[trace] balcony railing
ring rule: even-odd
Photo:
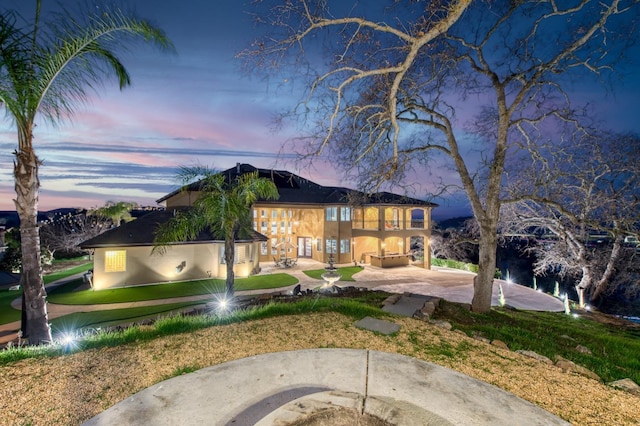
[[[386,221],[384,224],[382,229],[388,231],[392,231],[406,229],[425,229],[425,220],[412,220],[407,222],[406,223],[406,228],[403,227],[403,223],[401,222]],[[364,221],[360,220],[352,221],[352,229],[373,230],[381,230],[381,226],[379,221],[377,220]]]

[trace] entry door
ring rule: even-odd
[[[298,257],[304,257],[311,258],[312,256],[312,238],[308,237],[298,237],[297,241],[298,243]]]

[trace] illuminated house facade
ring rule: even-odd
[[[279,196],[278,200],[258,201],[253,208],[253,234],[239,237],[235,246],[236,256],[234,270],[238,277],[247,276],[258,272],[260,262],[272,262],[283,257],[313,259],[326,264],[331,256],[337,264],[364,263],[382,267],[388,267],[414,264],[430,269],[429,245],[432,203],[386,192],[367,195],[347,188],[322,186],[289,172],[256,168],[246,163],[221,172],[230,180],[242,174],[257,171],[260,177],[271,179],[278,188]],[[150,213],[82,244],[83,248],[94,249],[94,289],[211,277],[225,278],[226,268],[223,262],[223,238],[210,235],[200,235],[196,241],[172,245],[164,255],[150,255],[154,231],[158,224],[168,220],[176,209],[188,208],[200,194],[197,181],[184,189],[174,191],[157,201],[166,205],[165,211]],[[411,255],[411,240],[421,240],[426,256],[416,259]]]

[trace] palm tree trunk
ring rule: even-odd
[[[227,275],[226,278],[226,299],[231,300],[234,296],[234,259],[235,255],[234,238],[234,233],[229,233],[225,239],[225,258]]]
[[[23,139],[26,143],[20,145],[19,151],[15,151],[14,173],[16,197],[14,201],[20,220],[20,229],[22,253],[22,273],[21,280],[25,310],[22,327],[30,344],[35,345],[48,343],[52,340],[46,305],[46,293],[42,276],[40,257],[40,245],[39,230],[37,221],[39,186],[38,170],[40,162],[32,148],[30,135]]]

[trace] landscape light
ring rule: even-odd
[[[60,340],[61,344],[65,349],[69,350],[75,348],[77,345],[77,339],[74,333],[72,332],[64,332],[61,337]]]
[[[226,299],[222,298],[224,299],[219,300],[218,303],[218,308],[223,311],[226,311],[228,307],[228,303]]]

